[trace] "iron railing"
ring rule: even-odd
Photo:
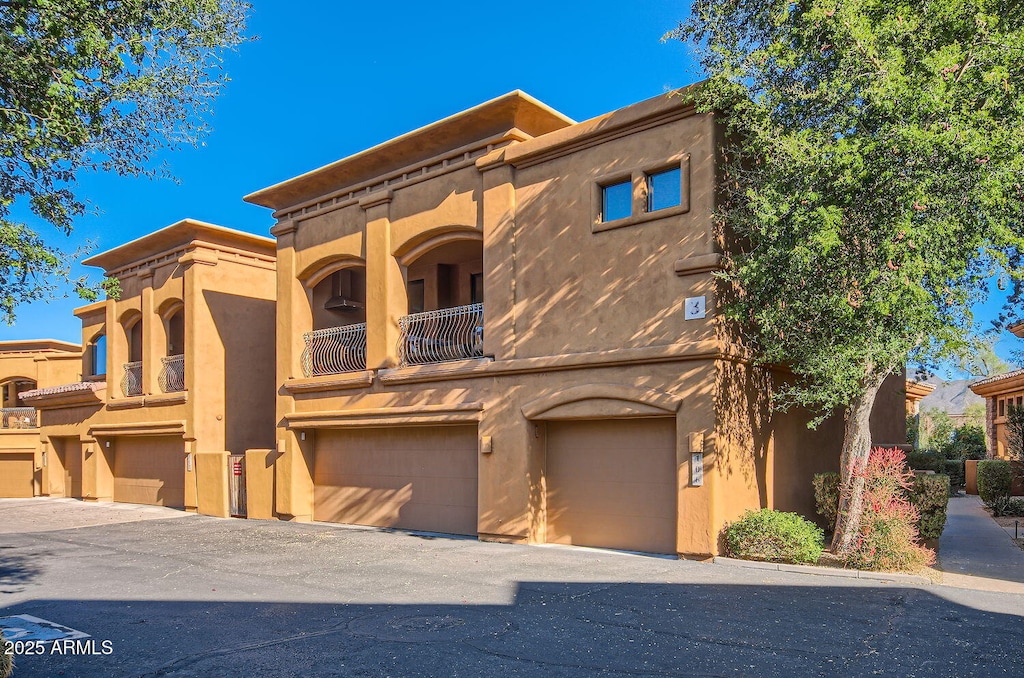
[[[128,397],[142,395],[142,361],[127,362],[123,365],[124,373],[121,382],[121,389],[124,396]]]
[[[358,323],[344,326],[321,329],[303,334],[305,345],[301,358],[303,372],[306,377],[319,376],[366,370],[366,323]]]
[[[184,377],[184,355],[173,355],[161,358],[162,365],[161,370],[158,376],[158,381],[161,391],[165,393],[180,392],[185,390]]]
[[[402,366],[437,363],[483,356],[483,304],[468,305],[408,315],[399,320],[400,338],[398,347],[399,359]]]
[[[0,409],[0,427],[7,429],[28,429],[37,427],[37,417],[35,408],[27,407],[16,407],[12,408],[4,408]]]

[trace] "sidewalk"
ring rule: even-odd
[[[939,543],[939,553],[936,568],[943,572],[943,585],[984,590],[1018,593],[1024,593],[1024,551],[1014,544],[1005,530],[992,520],[978,497],[973,495],[950,498],[947,513],[947,522]]]

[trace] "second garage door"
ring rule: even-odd
[[[477,435],[475,427],[454,427],[368,429],[345,431],[323,430],[317,432],[314,471],[314,520],[459,534],[477,535]]]
[[[658,419],[552,422],[548,424],[547,459],[547,541],[552,542],[658,553],[676,553],[677,492],[674,419]]]
[[[34,453],[10,453],[0,452],[0,497],[7,498],[28,498],[34,495],[33,479],[34,475]]]
[[[119,438],[114,445],[114,486],[113,495],[114,501],[184,508],[184,490],[185,466],[184,444],[181,438],[169,437]]]

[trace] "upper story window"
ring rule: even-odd
[[[105,376],[106,372],[107,353],[106,334],[98,334],[88,345],[87,368],[90,376]]]
[[[681,169],[677,166],[670,169],[655,173],[647,174],[646,178],[647,194],[647,211],[652,212],[677,206],[681,204]]]
[[[601,187],[602,198],[601,213],[601,222],[607,222],[627,218],[632,215],[632,183],[630,179]]]

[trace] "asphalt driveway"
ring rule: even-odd
[[[19,655],[16,676],[489,676],[493,675],[726,676],[814,675],[965,676],[1019,675],[1024,662],[1024,595],[766,571],[582,549],[518,546],[327,525],[215,519],[155,508],[89,505],[67,500],[0,500],[0,617],[45,620],[86,634],[93,644],[22,646],[22,650],[45,648],[42,654]]]

